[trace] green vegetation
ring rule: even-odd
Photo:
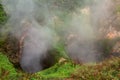
[[[38,72],[34,74],[30,74],[23,72],[20,68],[20,66],[16,66],[9,61],[12,61],[13,59],[13,63],[15,61],[16,55],[13,54],[12,51],[4,51],[2,52],[3,46],[8,47],[6,48],[12,47],[7,45],[4,44],[7,43],[5,40],[7,36],[6,32],[5,33],[6,35],[4,35],[0,34],[0,74],[0,80],[119,80],[120,78],[120,58],[118,57],[113,57],[105,60],[106,56],[107,58],[111,56],[111,53],[116,43],[120,41],[120,38],[112,39],[99,39],[101,40],[97,41],[97,45],[99,45],[100,49],[103,52],[102,57],[104,57],[103,62],[98,63],[80,64],[76,64],[76,63],[71,61],[67,55],[65,49],[65,41],[61,39],[62,37],[60,36],[64,36],[65,29],[68,29],[63,27],[66,26],[70,27],[69,26],[69,22],[71,14],[69,13],[75,11],[76,8],[81,8],[84,6],[92,4],[92,1],[96,1],[94,0],[90,1],[90,0],[52,0],[38,0],[40,1],[44,4],[43,5],[47,3],[47,2],[51,4],[49,5],[57,5],[58,7],[49,6],[50,10],[58,12],[56,10],[60,11],[64,11],[59,14],[56,13],[58,18],[58,23],[56,19],[56,24],[54,25],[58,27],[56,29],[57,34],[60,38],[59,43],[56,45],[54,47],[55,50],[51,51],[51,53],[55,54],[56,61],[57,63],[53,66],[45,70]],[[1,28],[8,18],[1,5],[0,3],[0,31],[2,31]],[[116,8],[117,13],[119,13],[120,13],[120,8],[119,4]],[[11,43],[15,42],[15,38],[13,41],[11,40]],[[61,58],[66,60],[61,61],[60,62]],[[60,25],[59,23],[59,18],[61,23]],[[3,52],[7,52],[6,55]],[[119,14],[117,14],[119,19]],[[13,48],[15,47],[14,45],[12,46]],[[118,25],[117,23],[114,25]],[[10,39],[6,40],[9,41],[10,40]],[[14,53],[16,53],[15,50]],[[62,28],[60,27],[63,26]],[[7,30],[6,28],[5,30]],[[12,59],[11,58],[12,55]],[[14,56],[14,60],[13,58]],[[118,21],[119,23],[119,20]]]
[[[18,70],[17,71],[19,72],[16,72],[14,67],[13,66],[9,61],[6,56],[1,53],[0,54],[0,79],[5,80],[14,80],[12,79],[17,80],[60,80],[58,79],[63,80],[67,79],[74,80],[119,80],[120,78],[120,58],[114,57],[113,57],[110,59],[104,61],[100,63],[92,64],[94,63],[88,64],[83,64],[79,65],[75,64],[70,61],[66,61],[59,63],[58,63],[52,67],[47,69],[34,74],[29,74],[22,72]]]
[[[7,57],[8,56],[6,56],[1,53],[0,54],[0,78],[3,79],[15,79],[17,75],[17,73],[13,65],[13,64],[10,63]]]
[[[92,64],[92,63],[90,64],[76,65],[70,62],[67,62],[63,64],[59,64],[59,63],[52,67],[48,69],[42,71],[35,74],[30,75],[29,73],[29,75],[25,75],[23,78],[23,79],[38,80],[119,80],[120,78],[120,58],[115,58],[115,57],[108,60],[104,60],[106,61],[96,64]]]
[[[55,57],[58,62],[61,57],[68,59],[69,59],[66,53],[65,49],[65,45],[64,44],[59,42],[55,47],[54,45],[55,51],[56,49],[57,54],[53,54],[57,57]]]
[[[75,65],[70,62],[68,62],[61,64],[62,63],[58,63],[52,67],[48,69],[41,72],[36,73],[36,76],[41,77],[43,79],[53,79],[57,78],[57,79],[70,77],[70,75],[73,71],[74,73],[74,70],[78,68],[78,65]]]
[[[79,80],[77,79],[82,80],[119,80],[120,78],[120,58],[111,58],[113,59],[105,60],[104,62],[94,65],[87,65],[89,66],[84,65],[80,67],[80,68],[76,70],[76,72],[72,74],[72,78],[76,80]]]
[[[7,19],[7,16],[3,9],[2,5],[0,3],[0,25],[5,23]]]

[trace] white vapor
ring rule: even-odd
[[[37,10],[39,10],[40,7],[37,6],[35,2],[36,1],[30,0],[2,0],[2,3],[4,8],[6,12],[10,17],[7,23],[11,28],[11,32],[16,38],[21,39],[22,36],[26,36],[25,37],[23,41],[24,44],[23,45],[21,57],[20,62],[20,64],[23,70],[27,72],[32,73],[42,70],[44,68],[42,62],[42,61],[45,57],[46,59],[47,51],[51,49],[53,41],[53,31],[50,29],[49,24],[50,22],[48,21],[52,18],[49,17],[49,13],[46,15],[42,13],[43,14],[36,14],[38,13]],[[39,17],[41,20],[41,17],[45,20],[44,22],[43,20],[43,25],[38,22],[36,18],[36,17]],[[47,9],[45,8],[41,10],[45,10],[42,12],[47,12]],[[39,16],[39,15],[43,15],[41,16]],[[44,23],[48,23],[46,24],[44,24]]]
[[[95,0],[94,3],[88,6],[86,6],[81,9],[76,9],[77,11],[73,13],[72,19],[70,25],[71,26],[68,31],[69,31],[68,38],[67,37],[68,44],[67,42],[66,50],[71,58],[77,62],[95,62],[99,61],[100,55],[101,57],[102,52],[98,49],[99,45],[96,44],[97,41],[102,33],[99,33],[99,29],[101,28],[108,27],[106,26],[102,26],[101,24],[101,26],[97,23],[100,23],[100,21],[107,19],[110,15],[112,11],[110,11],[111,7],[111,0]]]
[[[60,26],[61,31],[60,34],[63,34],[62,39],[64,39],[67,45],[65,47],[67,53],[70,57],[72,59],[79,62],[97,62],[101,52],[97,49],[96,41],[98,37],[99,39],[99,30],[97,29],[104,27],[104,26],[99,25],[100,20],[104,20],[108,18],[110,16],[111,12],[110,10],[111,6],[111,0],[93,0],[88,2],[93,2],[93,4],[85,5],[79,8],[80,7],[75,7],[74,11],[64,12],[68,10],[63,8],[67,8],[71,9],[74,7],[70,4],[73,4],[75,0],[67,1],[62,5],[60,4],[63,2],[59,1],[57,3],[52,0],[47,0],[49,1],[44,0],[40,0],[41,3],[37,3],[38,0],[2,0],[2,4],[6,12],[10,17],[7,23],[11,27],[11,31],[12,35],[13,35],[19,39],[20,39],[22,35],[26,34],[24,41],[22,55],[20,63],[22,68],[27,72],[31,73],[36,72],[43,69],[43,67],[41,63],[41,61],[46,55],[47,51],[51,49],[52,45],[57,41],[53,40],[55,39],[54,34],[56,34],[54,30],[54,28],[58,28]],[[66,17],[63,19],[64,14],[65,14],[67,13],[70,18],[69,20],[65,19]],[[78,1],[81,3],[81,0]],[[70,6],[66,6],[66,4],[68,5]],[[63,21],[68,20],[65,22]]]

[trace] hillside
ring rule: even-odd
[[[119,80],[120,78],[120,0],[90,0],[92,1],[86,0],[21,0],[15,1],[17,0],[0,0],[0,80]]]

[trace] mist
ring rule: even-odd
[[[95,44],[100,42],[97,42],[97,40],[99,40],[103,34],[105,32],[103,32],[99,30],[106,28],[104,27],[109,28],[109,26],[99,25],[101,21],[105,21],[103,22],[104,24],[106,19],[107,20],[110,16],[112,12],[111,7],[111,0],[97,0],[93,3],[95,4],[90,4],[89,6],[85,6],[81,9],[76,9],[76,13],[75,11],[72,15],[72,19],[70,23],[71,28],[68,28],[68,33],[70,33],[66,35],[68,35],[67,41],[68,41],[66,48],[66,50],[70,57],[75,61],[79,63],[98,62],[100,61],[101,54],[103,54],[103,52],[99,50],[99,45]],[[103,35],[102,38],[104,38]],[[105,34],[104,35],[105,37]]]
[[[62,34],[61,38],[65,40],[66,45],[65,47],[67,55],[73,60],[79,62],[97,62],[101,52],[98,49],[96,43],[95,45],[96,41],[100,36],[99,29],[100,28],[104,27],[99,25],[98,26],[99,20],[103,20],[108,18],[111,13],[110,11],[111,1],[112,0],[95,0],[87,2],[85,0],[84,3],[90,4],[88,5],[83,5],[82,8],[78,7],[74,7],[74,11],[72,12],[67,12],[70,19],[66,21],[65,22],[66,18],[64,17],[63,21],[60,16],[63,16],[63,11],[67,11],[66,4],[69,4],[68,8],[70,8],[70,10],[73,3],[69,1],[64,4],[64,6],[60,4],[58,5],[53,5],[54,1],[49,1],[47,2],[48,4],[45,3],[45,1],[41,1],[41,3],[38,3],[37,0],[2,0],[2,4],[6,13],[10,16],[6,24],[6,25],[10,27],[10,29],[11,35],[15,36],[17,39],[21,40],[21,44],[24,45],[20,47],[21,51],[20,52],[21,56],[20,60],[20,64],[23,70],[27,72],[32,73],[42,70],[44,68],[42,64],[40,63],[42,59],[46,57],[48,54],[47,55],[48,50],[52,49],[53,48],[53,44],[56,44],[56,42],[60,42],[55,40],[55,35],[57,34],[61,35]],[[54,20],[57,20],[62,23],[57,23],[61,32],[58,33],[56,29],[53,27],[58,28],[58,26],[56,26],[56,21]],[[83,2],[79,0],[79,4]]]
[[[30,73],[33,73],[43,69],[44,67],[42,65],[41,60],[45,58],[46,58],[46,54],[49,49],[51,49],[51,48],[53,44],[52,44],[54,40],[52,40],[53,38],[53,32],[48,25],[49,23],[50,17],[48,15],[50,14],[48,13],[44,15],[42,13],[38,15],[43,15],[38,18],[41,19],[41,17],[43,17],[45,21],[42,22],[47,24],[42,24],[38,23],[37,19],[36,18],[37,14],[37,10],[39,10],[39,8],[33,0],[2,0],[3,5],[6,12],[10,17],[7,23],[11,28],[10,30],[11,34],[21,41],[19,44],[20,48],[20,53],[21,57],[20,60],[20,64],[23,70]],[[45,8],[44,7],[43,12],[45,12],[48,10]]]

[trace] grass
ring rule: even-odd
[[[48,69],[42,71],[31,75],[28,75],[30,80],[119,80],[120,78],[120,58],[114,57],[110,59],[108,59],[100,63],[92,63],[80,65],[72,64],[74,63],[67,61],[69,62],[62,63],[58,63],[52,67]]]
[[[119,58],[115,57],[117,58],[112,58],[108,60],[106,60],[98,64],[94,65],[86,65],[88,66],[84,65],[80,67],[80,68],[75,71],[76,72],[72,74],[71,80],[79,80],[77,79],[82,80],[119,80],[120,78],[120,58]]]
[[[98,63],[93,63],[78,65],[66,60],[65,62],[58,63],[56,64],[52,67],[42,71],[38,72],[34,74],[23,73],[25,72],[22,71],[18,71],[17,69],[18,72],[16,72],[16,70],[10,62],[9,61],[7,57],[1,53],[0,54],[0,80],[119,80],[120,78],[120,58],[114,57],[110,59],[108,59],[102,62]]]
[[[41,76],[41,78],[49,79],[54,78],[52,79],[59,78],[57,79],[61,78],[65,78],[70,77],[71,73],[75,71],[74,70],[78,68],[78,65],[75,65],[70,62],[65,62],[67,63],[61,64],[57,63],[57,64],[50,68],[41,72],[35,73],[40,76]]]
[[[70,61],[67,61],[62,63],[58,63],[56,64],[52,67],[47,69],[34,74],[29,74],[25,73],[22,71],[16,70],[13,65],[13,64],[10,63],[7,57],[0,52],[0,80],[119,80],[120,78],[120,58],[116,58],[116,57],[106,60],[100,63],[94,64],[95,63],[79,65],[74,64]],[[110,55],[107,53],[110,53],[112,49],[112,48],[116,41],[111,41],[107,39],[105,40],[100,41],[99,45],[103,48],[103,53],[106,53],[102,55],[105,56]],[[64,45],[58,44],[55,48],[59,54],[57,57],[57,59],[64,56],[64,58],[67,58],[64,48]],[[0,26],[4,24],[8,18],[1,5],[0,6]],[[0,38],[0,47],[3,46],[4,42],[4,39]],[[120,7],[119,5],[116,9],[117,12],[120,12]]]
[[[11,63],[9,61],[7,57],[8,56],[6,56],[1,53],[0,54],[0,79],[6,79],[4,80],[11,79],[15,79],[17,75],[17,73],[15,69]]]

